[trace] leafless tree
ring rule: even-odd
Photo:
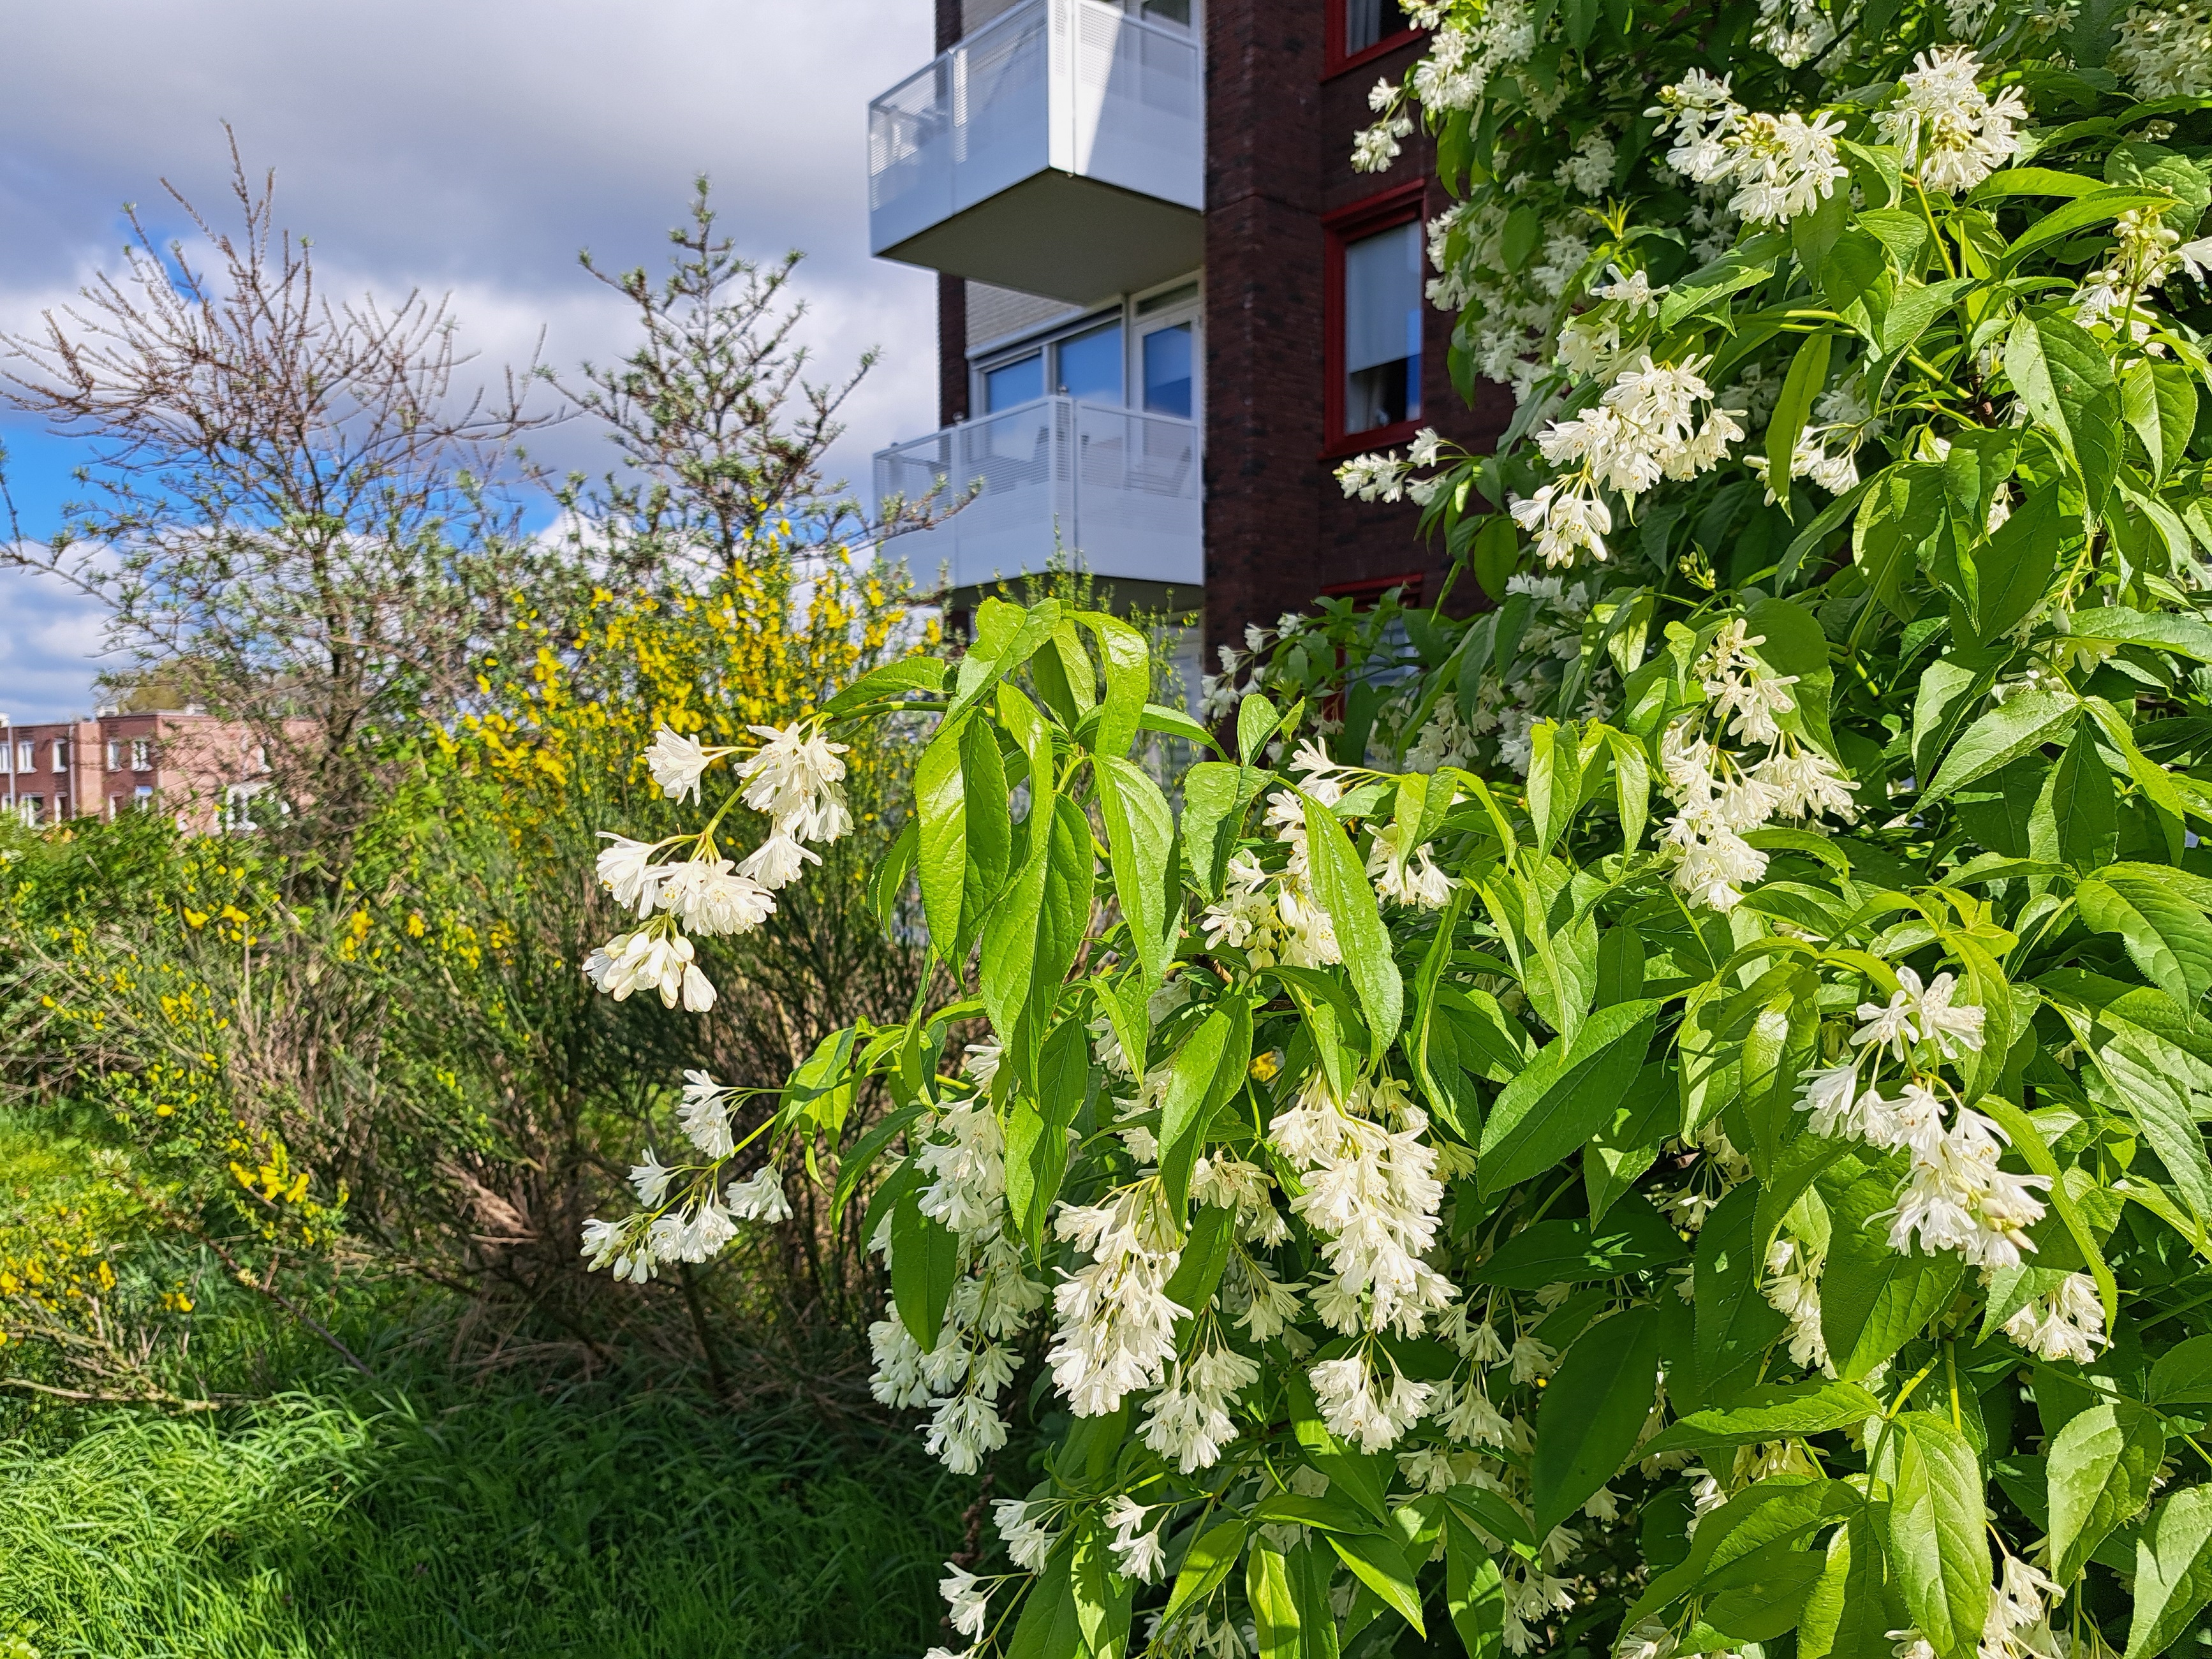
[[[163,187],[205,242],[198,257],[179,240],[159,246],[133,208],[123,270],[100,275],[33,333],[0,337],[0,399],[95,447],[82,477],[88,497],[64,509],[66,528],[41,550],[15,538],[0,557],[53,572],[108,606],[109,645],[133,669],[253,728],[272,782],[295,810],[270,830],[313,844],[325,872],[342,867],[393,750],[471,683],[483,645],[498,634],[527,573],[543,587],[551,550],[527,538],[501,481],[515,437],[543,422],[523,408],[527,375],[472,392],[449,302],[412,291],[395,305],[329,295],[318,283],[309,241],[276,227],[273,175],[251,178],[231,138],[234,223],[218,227],[166,179]]]
[[[643,336],[635,349],[613,366],[583,364],[574,381],[545,373],[580,410],[603,422],[620,458],[620,469],[593,485],[572,474],[555,491],[607,556],[634,575],[654,574],[690,563],[719,577],[748,561],[763,531],[787,521],[799,546],[857,532],[863,512],[823,471],[824,453],[844,431],[836,413],[879,357],[871,349],[843,380],[809,380],[810,351],[793,339],[807,306],[787,292],[803,256],[795,250],[770,263],[746,259],[717,228],[708,178],[696,179],[687,224],[671,229],[671,269],[657,283],[642,266],[611,274],[582,252],[583,268],[631,304]]]

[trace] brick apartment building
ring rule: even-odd
[[[245,727],[197,711],[102,712],[92,718],[20,726],[0,718],[0,803],[34,828],[94,816],[111,818],[129,811],[157,810],[174,814],[179,828],[204,833],[224,823],[234,828],[251,826],[249,802],[266,787],[266,758]]]
[[[1418,508],[1346,501],[1331,475],[1344,457],[1403,442],[1425,424],[1471,447],[1486,447],[1511,414],[1502,387],[1471,411],[1452,390],[1445,362],[1452,319],[1425,304],[1425,222],[1444,207],[1427,145],[1417,136],[1387,173],[1358,173],[1347,158],[1376,79],[1400,76],[1421,48],[1394,0],[935,0],[938,58],[870,105],[871,235],[874,252],[939,272],[940,430],[878,453],[878,495],[976,491],[960,512],[887,544],[926,584],[944,570],[953,609],[995,577],[1042,566],[1058,543],[1127,600],[1202,611],[1209,648],[1326,593],[1369,595],[1401,580],[1434,592],[1446,556],[1417,536]]]

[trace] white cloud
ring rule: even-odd
[[[281,221],[314,237],[326,273],[344,289],[451,291],[465,341],[490,364],[526,356],[542,325],[550,363],[619,354],[623,316],[574,262],[586,246],[605,267],[659,266],[695,173],[711,173],[725,228],[755,258],[807,249],[799,284],[813,311],[803,333],[827,374],[879,344],[885,361],[848,406],[848,434],[832,458],[837,471],[864,485],[869,451],[934,422],[933,279],[867,258],[866,102],[928,59],[930,0],[656,0],[650,5],[576,0],[387,0],[375,7],[301,5],[297,0],[212,0],[185,8],[149,0],[73,0],[69,6],[10,7],[0,60],[0,329],[21,330],[94,268],[115,265],[127,200],[164,236],[190,230],[158,183],[170,177],[214,217],[228,209],[222,121],[233,122],[249,167],[277,169]],[[40,697],[82,705],[98,630],[88,611],[27,578],[0,580],[0,706],[21,719]],[[538,446],[559,465],[593,465],[601,450],[580,425]]]

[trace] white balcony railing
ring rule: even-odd
[[[938,525],[895,536],[884,547],[927,586],[943,572],[949,588],[969,587],[1044,568],[1058,545],[1072,565],[1103,577],[1167,584],[1194,596],[1203,583],[1200,428],[1191,421],[1050,396],[878,452],[873,466],[877,495],[918,504],[936,491],[941,501],[974,495]]]
[[[1060,289],[1027,288],[1065,298],[1068,284],[1100,280],[1079,266],[1042,267],[1036,240],[1058,231],[1082,237],[1082,222],[1106,215],[1102,251],[1127,258],[1129,236],[1159,247],[1163,281],[1194,265],[1195,216],[1204,207],[1202,68],[1199,40],[1190,27],[1132,15],[1113,0],[1024,0],[870,104],[870,237],[873,252],[963,275],[1021,288],[1042,277]],[[955,218],[997,204],[951,240],[930,234]],[[1073,296],[1080,304],[1132,285],[1115,270],[1099,289]],[[1138,202],[1102,204],[1098,184],[1132,193]],[[1006,198],[1019,191],[1023,200],[1010,215]]]

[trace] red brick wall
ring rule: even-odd
[[[1370,120],[1366,93],[1378,78],[1397,79],[1419,54],[1419,42],[1324,79],[1326,0],[1212,0],[1207,16],[1208,190],[1206,284],[1207,646],[1241,642],[1246,622],[1267,623],[1322,591],[1421,570],[1439,577],[1447,562],[1442,550],[1419,539],[1417,507],[1346,501],[1331,474],[1340,455],[1324,455],[1323,216],[1429,175],[1433,156],[1418,133],[1388,173],[1361,175],[1348,162],[1352,134]],[[1502,389],[1470,412],[1451,388],[1446,362],[1452,319],[1429,313],[1423,362],[1424,421],[1462,442],[1485,447],[1510,416]],[[1431,186],[1426,214],[1442,210],[1441,189]]]

